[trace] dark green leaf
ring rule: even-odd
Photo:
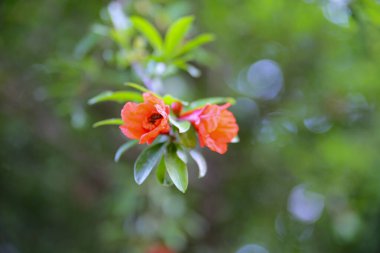
[[[179,134],[180,144],[188,148],[194,148],[196,145],[197,141],[195,129],[192,127],[190,127],[190,129],[184,133]]]
[[[142,33],[152,46],[155,50],[159,52],[162,51],[163,46],[163,42],[161,37],[159,33],[155,27],[150,23],[146,20],[140,17],[134,16],[136,17],[131,17],[131,20],[135,28]]]
[[[164,157],[162,157],[162,158],[158,164],[156,170],[156,177],[159,183],[165,186],[170,186],[173,184],[168,175],[166,171],[166,167]]]
[[[123,103],[127,101],[132,101],[139,102],[143,101],[141,94],[136,92],[124,91],[118,91],[114,92],[110,91],[105,91],[96,96],[92,98],[88,101],[88,104],[92,105],[101,102],[108,101],[112,101],[116,102]]]
[[[118,162],[122,154],[126,152],[129,149],[138,143],[138,141],[136,140],[131,140],[133,141],[129,141],[125,143],[119,147],[115,154],[114,161],[117,162]]]
[[[177,55],[181,55],[186,53],[202,45],[210,42],[214,40],[214,35],[210,34],[201,34],[193,39],[188,41],[180,50]]]
[[[198,100],[191,102],[189,106],[184,109],[187,111],[199,108],[204,106],[207,104],[219,104],[226,103],[235,104],[235,99],[230,97],[209,97],[211,98],[207,98]]]
[[[139,156],[136,161],[134,167],[134,174],[135,180],[137,184],[142,184],[149,175],[161,158],[163,153],[163,149],[164,143],[159,143],[150,146],[143,151]]]
[[[170,144],[167,149],[167,151],[165,155],[165,163],[167,171],[170,177],[177,189],[184,193],[186,191],[188,184],[188,173],[186,163],[182,160],[179,157],[177,153],[177,148],[174,144]]]
[[[109,125],[122,125],[123,123],[122,119],[118,118],[111,118],[113,119],[108,119],[100,121],[97,122],[93,124],[94,129],[95,128],[100,126]]]
[[[181,121],[174,118],[173,116],[169,115],[169,119],[170,123],[174,125],[174,126],[178,128],[179,132],[179,133],[183,133],[189,130],[191,125],[190,122],[186,121]]]
[[[158,165],[157,164],[156,172],[156,176],[158,181],[162,184],[164,184],[165,180],[166,168],[164,158],[162,157]]]
[[[190,16],[188,16],[180,19],[173,23],[170,27],[166,35],[165,40],[165,55],[169,58],[170,58],[175,54],[175,50],[179,45],[184,38],[184,37],[189,30],[193,21],[194,17]]]

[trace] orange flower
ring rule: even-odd
[[[226,109],[231,105],[228,103],[222,106],[214,105],[209,104],[202,108],[187,113],[182,116],[181,119],[191,121],[198,133],[201,148],[202,147],[206,146],[213,151],[223,154],[227,151],[227,143],[231,142],[237,135],[239,128],[236,122],[234,115]]]
[[[140,144],[146,143],[151,144],[159,134],[165,133],[169,132],[170,128],[168,120],[169,110],[169,106],[165,105],[163,101],[155,96],[151,93],[143,93],[144,102],[139,104],[131,102],[126,103],[123,108],[121,112],[121,116],[124,124],[120,126],[122,133],[126,136],[131,139],[138,139]]]

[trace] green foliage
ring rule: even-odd
[[[171,24],[180,17],[191,14],[197,21],[175,49],[174,57],[169,61],[162,56],[164,45],[159,53],[144,33],[132,24],[125,30],[115,30],[107,7],[102,1],[46,0],[27,1],[5,0],[0,3],[1,36],[0,41],[0,96],[2,103],[0,114],[0,159],[0,222],[1,250],[8,252],[117,252],[146,253],[152,245],[163,243],[179,253],[237,252],[245,243],[265,247],[268,252],[346,252],[380,252],[378,239],[380,204],[380,181],[378,146],[380,142],[379,85],[379,3],[373,0],[337,1],[263,1],[243,0],[238,3],[228,0],[166,1],[133,0],[122,6],[125,13],[148,20],[163,38]],[[210,152],[203,152],[208,162],[208,176],[200,181],[194,172],[198,164],[188,160],[190,188],[185,195],[149,179],[140,187],[134,183],[131,159],[138,156],[138,148],[128,149],[128,160],[122,163],[114,163],[109,157],[122,137],[116,125],[95,132],[90,123],[120,114],[120,103],[100,103],[90,108],[85,101],[94,95],[94,90],[121,90],[125,81],[142,82],[133,72],[133,64],[141,66],[149,82],[162,76],[164,89],[155,91],[163,97],[167,93],[175,95],[166,104],[180,100],[189,101],[212,94],[223,97],[238,97],[233,108],[240,125],[240,141],[222,157]],[[252,65],[263,58],[275,61],[282,71],[283,87],[273,100],[260,99],[241,89]],[[301,184],[308,188],[305,197],[314,192],[324,196],[324,206],[320,219],[312,223],[299,220],[289,211],[291,190]],[[212,32],[216,39],[209,51],[191,47],[192,40],[211,41],[207,34],[199,34],[200,31]],[[178,135],[178,140],[192,150],[196,145],[192,126],[189,131]],[[164,184],[171,184],[166,168],[164,154],[156,167]],[[189,78],[190,65],[203,73],[196,81]],[[164,72],[158,72],[160,63],[165,64]]]
[[[134,167],[134,174],[135,180],[137,184],[142,184],[149,175],[153,169],[161,159],[165,147],[166,147],[165,143],[158,143],[148,147],[140,154],[136,160]]]
[[[189,130],[185,132],[181,133],[178,134],[179,140],[182,146],[189,148],[195,148],[197,143],[197,139],[196,135],[195,130],[194,128],[190,126]]]
[[[178,155],[178,149],[176,145],[175,144],[171,144],[166,147],[168,148],[167,149],[165,155],[165,166],[170,178],[175,186],[177,187],[177,189],[184,193],[185,193],[186,190],[188,186],[188,173],[186,164]]]
[[[129,82],[124,84],[127,86],[133,88],[142,92],[150,92],[149,90],[142,86],[141,85]]]
[[[91,105],[101,102],[110,101],[112,101],[120,103],[124,103],[128,101],[141,102],[143,101],[141,94],[136,92],[120,91],[113,92],[111,91],[105,91],[92,98],[88,101],[88,104]]]
[[[188,131],[190,129],[191,125],[189,121],[181,121],[177,119],[175,119],[175,117],[171,115],[169,115],[169,119],[170,123],[174,125],[174,126],[178,128],[179,133],[184,133]]]
[[[159,33],[153,25],[146,20],[144,18],[135,16],[136,17],[131,17],[131,20],[135,28],[144,35],[154,49],[158,54],[162,51],[163,47],[163,41],[160,34]]]
[[[99,121],[93,124],[94,129],[95,128],[100,126],[113,125],[122,125],[123,123],[122,119],[118,118],[111,118],[113,119],[108,119]]]
[[[133,140],[129,141],[120,146],[117,150],[114,157],[114,161],[117,162],[118,162],[123,154],[124,153],[129,149],[137,144],[139,142],[136,140]]]
[[[156,171],[156,177],[159,183],[161,184],[165,184],[166,174],[166,167],[164,159],[164,157],[163,156],[157,166]]]
[[[170,59],[176,54],[176,50],[179,46],[179,45],[189,30],[194,19],[194,17],[190,16],[188,17],[184,17],[178,20],[171,25],[168,30],[165,37],[164,56],[169,59]]]
[[[207,172],[207,164],[205,159],[201,153],[195,150],[190,150],[189,153],[190,155],[196,163],[198,167],[199,171],[199,176],[200,178],[205,176]]]
[[[179,102],[184,105],[188,105],[188,102],[185,101],[168,94],[166,94],[166,95],[162,97],[162,100],[166,103],[164,104],[170,105],[175,102]]]
[[[185,43],[181,49],[179,51],[177,55],[180,55],[185,54],[200,46],[201,46],[204,44],[212,42],[214,39],[214,35],[210,34],[202,34],[192,39]]]
[[[193,101],[186,107],[185,108],[186,111],[189,111],[200,108],[208,104],[221,104],[226,103],[235,104],[235,102],[236,102],[234,98],[226,97],[209,97],[211,98],[198,99],[200,100]]]

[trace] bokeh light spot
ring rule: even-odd
[[[307,191],[304,185],[299,185],[294,187],[290,194],[288,201],[288,210],[293,216],[293,217],[302,222],[307,223],[313,223],[317,221],[320,217],[324,208],[324,196],[318,193]]]
[[[252,97],[260,99],[269,100],[274,99],[278,95],[282,88],[283,84],[283,75],[282,71],[280,67],[275,61],[267,59],[263,59],[256,62],[249,67],[247,71],[242,71],[239,76],[238,85],[238,90],[243,93]]]
[[[348,0],[328,0],[322,7],[323,12],[325,17],[331,22],[338,25],[343,26],[348,26],[349,24],[349,18],[351,14],[348,5],[350,1]]]
[[[329,121],[328,120],[326,116],[322,115],[323,116],[318,116],[307,118],[304,120],[304,124],[306,128],[310,131],[314,133],[320,133],[318,134],[324,133],[330,130],[332,126],[332,123]]]
[[[250,245],[246,245],[240,248],[236,253],[269,253],[269,251],[265,248],[259,245],[255,244],[248,244]]]

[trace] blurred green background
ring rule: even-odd
[[[252,253],[285,252],[380,252],[380,114],[378,110],[380,94],[380,2],[373,0],[241,0],[192,0],[150,0],[120,1],[127,14],[141,15],[154,23],[162,31],[180,16],[191,14],[197,17],[193,34],[204,32],[215,33],[216,40],[199,53],[201,77],[195,79],[183,72],[164,81],[166,91],[184,99],[192,99],[210,96],[235,96],[238,102],[232,109],[240,125],[240,143],[230,145],[226,156],[204,151],[209,168],[206,178],[197,179],[195,166],[190,167],[190,187],[185,195],[174,189],[160,186],[152,176],[140,187],[133,180],[133,162],[141,149],[134,148],[118,163],[113,162],[114,151],[126,140],[116,127],[91,128],[94,121],[119,115],[121,105],[107,103],[90,107],[86,101],[104,89],[122,89],[122,83],[133,79],[131,72],[112,64],[112,42],[86,36],[96,25],[107,22],[109,1],[39,0],[31,1],[1,0],[0,5],[0,143],[0,253],[33,252],[149,252],[154,245],[166,245],[175,252],[194,253],[223,252]]]

